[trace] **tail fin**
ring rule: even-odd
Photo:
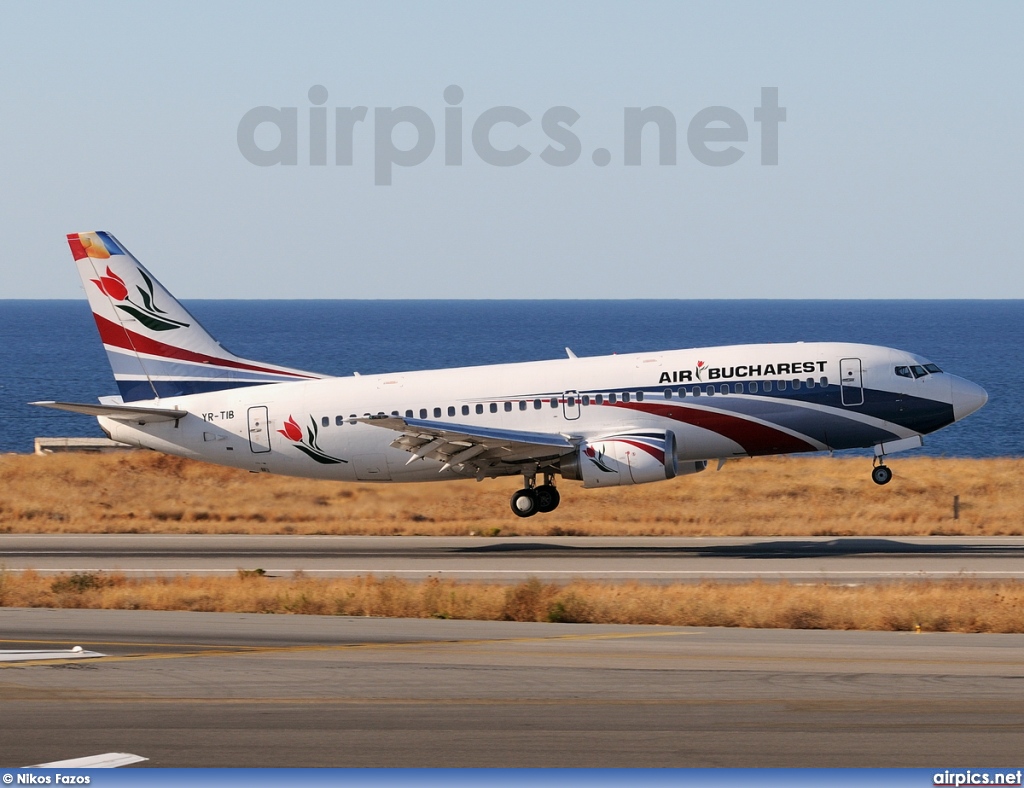
[[[225,350],[195,319],[113,236],[105,232],[69,233],[67,239],[83,282],[92,311],[124,402],[130,402],[272,383],[321,378],[318,374],[242,359]]]

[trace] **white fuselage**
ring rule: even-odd
[[[957,403],[957,397],[974,384],[945,373],[905,378],[893,373],[896,366],[924,364],[924,360],[902,351],[868,344],[808,343],[747,345],[336,378],[251,386],[152,401],[160,406],[189,412],[181,420],[142,424],[100,417],[101,425],[114,439],[154,450],[252,470],[325,479],[408,482],[474,477],[472,470],[429,459],[410,462],[410,452],[392,445],[399,433],[359,419],[382,414],[446,425],[560,435],[573,440],[647,428],[674,430],[679,460],[701,460],[875,446],[932,432],[976,408]],[[324,455],[341,461],[319,463],[297,448],[296,429]]]

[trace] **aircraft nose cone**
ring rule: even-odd
[[[980,386],[959,376],[952,376],[952,402],[955,420],[959,421],[984,406],[988,400],[988,393]]]

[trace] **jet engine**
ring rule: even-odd
[[[615,434],[582,442],[575,453],[561,459],[560,470],[564,478],[583,482],[586,488],[632,485],[672,479],[676,476],[703,471],[707,465],[706,461],[679,463],[676,454],[676,440],[674,432],[663,430],[645,430]]]

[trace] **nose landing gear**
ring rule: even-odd
[[[559,505],[560,496],[553,482],[553,475],[545,472],[543,485],[535,486],[535,475],[524,475],[524,488],[519,490],[512,495],[510,503],[513,513],[520,517],[529,517],[535,514],[551,512]]]
[[[874,482],[879,485],[885,485],[892,479],[893,473],[889,467],[883,464],[875,466],[872,470],[871,477]]]
[[[875,454],[871,476],[873,481],[879,485],[884,485],[890,482],[893,477],[893,473],[885,464],[886,457],[894,453],[921,447],[923,443],[922,437],[918,435],[913,435],[907,438],[898,439],[881,443],[875,445],[874,450]]]

